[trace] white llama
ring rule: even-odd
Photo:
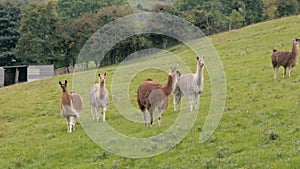
[[[103,113],[103,121],[105,121],[105,114],[108,108],[109,104],[109,93],[105,86],[105,84],[106,72],[104,75],[98,74],[99,78],[99,84],[94,85],[90,92],[90,100],[91,110],[93,121],[95,118],[95,114],[96,116],[96,120],[99,121],[100,117],[100,110],[98,109],[102,109]]]
[[[174,110],[177,111],[178,109],[178,105],[182,97],[182,96],[186,95],[189,99],[190,103],[190,111],[192,111],[199,99],[200,94],[203,92],[204,88],[203,68],[204,66],[204,57],[199,58],[198,56],[197,58],[197,67],[196,74],[185,74],[178,78],[178,81],[173,92],[174,98]]]

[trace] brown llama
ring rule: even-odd
[[[149,125],[150,127],[153,123],[153,113],[155,110],[157,106],[158,110],[158,124],[160,127],[161,121],[161,116],[164,110],[167,108],[168,104],[168,97],[172,92],[174,88],[177,79],[180,73],[177,70],[177,66],[175,67],[170,67],[170,71],[168,75],[168,80],[166,85],[164,86],[154,81],[150,78],[146,79],[138,88],[137,93],[137,100],[140,110],[142,111],[145,125],[147,125],[146,109],[148,110],[150,115],[150,120]]]
[[[300,39],[295,38],[295,39],[292,40],[292,51],[280,51],[276,49],[273,49],[272,59],[272,63],[274,71],[274,80],[276,79],[277,73],[278,70],[280,66],[284,66],[284,70],[283,77],[287,76],[286,75],[286,69],[288,66],[289,70],[289,77],[291,76],[292,68],[297,65],[298,61],[298,42],[300,42]]]
[[[92,118],[94,121],[95,117],[94,117],[96,114],[96,120],[99,121],[100,117],[100,110],[98,109],[102,109],[103,113],[103,122],[105,122],[105,115],[107,110],[109,106],[109,93],[105,86],[106,73],[103,74],[105,75],[98,74],[99,80],[99,84],[94,85],[90,92],[90,101]]]
[[[68,125],[68,129],[67,131],[71,133],[75,128],[76,120],[79,116],[83,108],[82,103],[82,99],[80,95],[72,91],[70,95],[68,92],[67,87],[67,81],[66,79],[64,84],[63,85],[61,81],[59,81],[60,86],[62,90],[62,94],[61,111],[62,117],[63,115],[66,119],[67,125]]]

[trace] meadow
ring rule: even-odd
[[[300,15],[257,24],[240,29],[215,35],[208,37],[216,49],[222,61],[226,77],[226,104],[221,120],[213,134],[206,142],[200,143],[199,138],[211,104],[211,81],[207,72],[204,73],[205,81],[205,91],[200,97],[201,104],[194,124],[184,139],[168,151],[155,156],[144,158],[130,158],[122,157],[101,148],[86,132],[84,127],[78,122],[75,131],[71,134],[66,132],[67,126],[60,112],[61,90],[57,81],[69,80],[69,89],[74,78],[72,74],[0,88],[0,168],[139,168],[293,168],[300,168],[300,103],[299,99],[300,87],[300,70],[299,65],[294,68],[291,77],[282,78],[283,69],[279,68],[277,80],[273,80],[273,69],[271,63],[271,55],[274,48],[281,50],[292,50],[292,38],[300,38]],[[115,128],[118,132],[135,137],[146,137],[162,133],[176,121],[178,114],[173,111],[173,101],[172,95],[169,99],[169,107],[163,114],[162,126],[158,127],[156,120],[152,128],[146,127],[141,123],[133,123],[120,115],[111,97],[111,105],[106,114],[108,124]],[[167,78],[167,73],[162,70],[152,69],[147,69],[136,74],[130,82],[129,97],[131,104],[138,110],[136,100],[136,90],[138,85],[149,76],[165,85]],[[195,54],[183,45],[178,45],[168,50],[180,57],[194,73],[196,67]],[[131,66],[129,65],[116,65],[102,68],[98,71],[108,73],[106,84],[110,92],[112,87],[113,75],[119,66]],[[92,121],[88,106],[85,106],[85,110],[82,114],[81,119],[84,125],[100,125]],[[136,118],[142,119],[142,114],[137,114]],[[95,77],[96,83],[96,70],[91,70]],[[88,93],[82,97],[88,97]],[[92,72],[81,72],[88,74]]]

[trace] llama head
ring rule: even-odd
[[[66,92],[67,88],[67,81],[66,79],[64,85],[60,80],[59,83],[61,88],[63,92]]]
[[[170,69],[169,74],[171,76],[175,79],[178,79],[176,78],[180,77],[181,74],[180,73],[177,69],[178,69],[178,65],[174,66],[174,67],[170,65]]]
[[[300,39],[299,38],[295,38],[293,41],[296,43],[299,43],[300,41]]]
[[[174,74],[177,70],[177,66],[174,67],[170,65],[169,75],[170,75]]]
[[[106,74],[105,72],[104,75],[101,75],[100,72],[98,75],[99,79],[99,83],[102,84],[106,83],[105,82]]]
[[[197,56],[196,60],[197,58],[197,66],[201,68],[205,65],[204,64],[205,57],[203,56],[200,58]]]

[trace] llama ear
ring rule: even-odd
[[[65,84],[67,84],[67,80],[65,80]]]
[[[98,76],[99,77],[102,75],[99,73]]]
[[[202,56],[202,59],[205,60],[205,56]]]
[[[106,75],[106,71],[104,74],[105,78],[107,74]]]
[[[199,59],[198,55],[196,59],[199,60]]]
[[[62,85],[61,81],[59,81],[59,84]]]

